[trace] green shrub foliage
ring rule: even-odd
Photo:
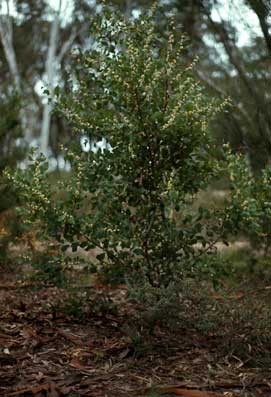
[[[57,109],[72,126],[79,139],[84,136],[89,143],[105,138],[108,145],[104,149],[84,151],[79,144],[66,150],[66,157],[72,165],[72,172],[67,184],[57,186],[63,193],[54,193],[46,179],[47,165],[41,157],[23,172],[18,170],[13,178],[26,203],[27,219],[31,221],[41,220],[46,234],[57,238],[64,251],[69,245],[75,251],[79,246],[87,250],[99,247],[98,267],[112,282],[115,277],[127,278],[132,285],[145,282],[153,287],[166,286],[204,265],[202,259],[205,253],[212,251],[216,239],[224,233],[223,214],[217,214],[210,222],[211,212],[202,208],[196,213],[190,209],[196,193],[207,185],[212,177],[217,175],[219,168],[213,153],[213,145],[208,127],[209,120],[225,105],[213,102],[205,96],[200,85],[192,76],[192,65],[185,66],[182,55],[185,40],[174,28],[174,23],[168,22],[168,32],[163,36],[157,32],[153,15],[144,15],[128,22],[120,15],[112,14],[105,7],[103,13],[91,23],[92,46],[90,50],[76,54],[68,92],[60,93],[56,89]]]
[[[14,206],[18,204],[18,198],[15,193],[14,188],[8,179],[4,175],[4,170],[6,166],[15,167],[17,163],[23,159],[26,153],[26,149],[22,142],[22,131],[19,118],[19,114],[21,105],[19,96],[15,93],[2,92],[0,95],[0,157],[0,263],[5,263],[7,259],[7,249],[10,241],[21,232],[20,224],[13,210]]]
[[[271,166],[267,165],[259,174],[254,175],[246,155],[240,154],[236,155],[229,151],[227,157],[231,191],[229,207],[232,230],[241,231],[250,241],[254,249],[262,249],[266,255],[270,254],[271,234],[271,193],[270,189],[271,181]]]
[[[0,179],[1,183],[0,190],[1,194],[0,207],[0,212],[10,208],[14,202],[14,198],[11,192],[11,186],[5,183],[8,182],[4,179],[3,172],[6,166],[14,167],[18,162],[22,160],[25,155],[25,149],[23,144],[17,140],[22,139],[22,131],[19,118],[18,119],[20,108],[20,97],[15,93],[11,94],[3,93],[0,96],[0,111],[1,115],[0,122]]]

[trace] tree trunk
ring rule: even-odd
[[[13,37],[12,20],[9,14],[5,15],[0,15],[0,36],[6,58],[15,89],[17,90],[19,94],[23,97],[20,74],[18,68],[16,56],[13,44]],[[28,144],[32,141],[32,132],[30,128],[27,121],[27,117],[24,106],[22,106],[19,116],[24,134],[25,139]]]
[[[51,25],[49,44],[47,55],[45,71],[47,80],[48,88],[51,96],[53,91],[54,83],[54,79],[56,75],[56,52],[57,44],[59,29],[59,13],[57,13]],[[49,142],[50,131],[51,117],[51,113],[52,107],[48,100],[44,105],[43,112],[43,116],[41,130],[40,145],[40,149],[43,154],[48,158]]]
[[[58,73],[58,68],[64,56],[72,45],[78,33],[75,29],[72,29],[71,33],[68,39],[63,44],[58,54],[57,53],[57,47],[59,34],[60,22],[60,14],[62,5],[62,1],[60,0],[59,4],[59,8],[51,25],[49,44],[47,55],[45,70],[46,77],[47,81],[47,85],[51,96],[52,96],[54,87],[57,81]],[[50,102],[48,100],[43,106],[43,114],[41,130],[40,143],[40,149],[43,154],[48,158],[50,134],[51,120],[51,113],[53,108]]]

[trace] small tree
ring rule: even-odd
[[[207,185],[219,169],[213,155],[211,135],[208,129],[208,122],[222,106],[211,101],[204,95],[198,82],[193,79],[191,71],[193,65],[185,66],[182,57],[184,39],[174,28],[174,24],[169,23],[169,28],[164,37],[157,33],[153,15],[145,15],[127,22],[121,15],[111,14],[107,8],[103,13],[92,22],[91,31],[95,40],[92,49],[76,55],[68,93],[58,96],[57,109],[71,124],[76,134],[86,137],[83,146],[95,140],[106,139],[107,147],[96,152],[84,150],[78,145],[66,151],[66,155],[72,165],[72,173],[61,199],[54,199],[45,178],[46,168],[41,157],[25,172],[18,171],[14,178],[26,201],[28,219],[41,219],[46,231],[58,239],[64,251],[70,244],[75,251],[78,246],[88,250],[99,246],[101,252],[97,257],[100,269],[110,272],[111,276],[120,274],[137,284],[145,281],[153,287],[165,287],[188,272],[193,272],[205,252],[211,251],[215,241],[223,232],[223,218],[221,214],[210,224],[208,211],[202,209],[196,214],[191,211],[191,204],[196,193]]]

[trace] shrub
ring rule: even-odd
[[[168,32],[163,36],[157,32],[153,15],[143,15],[138,18],[127,22],[121,15],[113,14],[105,7],[104,12],[92,22],[93,45],[91,49],[75,54],[73,71],[70,77],[69,91],[57,96],[56,109],[72,126],[79,139],[84,137],[85,145],[103,138],[107,141],[106,147],[97,151],[83,150],[79,144],[66,150],[66,158],[72,163],[72,173],[64,188],[66,193],[57,199],[46,179],[47,165],[42,157],[38,158],[24,171],[18,170],[12,178],[26,203],[26,217],[31,223],[39,219],[44,234],[56,237],[64,252],[70,245],[74,251],[79,247],[88,250],[99,247],[98,270],[107,275],[112,283],[115,277],[126,279],[132,287],[145,284],[155,288],[167,288],[186,275],[192,275],[199,270],[205,270],[203,258],[205,254],[213,252],[215,241],[224,234],[224,211],[219,211],[214,215],[207,209],[199,208],[197,213],[191,211],[191,205],[197,192],[207,186],[211,178],[217,176],[220,169],[213,153],[213,144],[208,124],[214,114],[222,109],[223,105],[207,98],[204,94],[200,85],[192,76],[192,65],[185,66],[182,55],[184,40],[172,23],[168,24]]]
[[[13,210],[18,201],[18,197],[15,194],[13,186],[3,174],[5,167],[13,167],[25,157],[26,150],[22,144],[18,145],[18,140],[22,138],[22,132],[18,116],[20,109],[20,97],[15,93],[10,94],[3,92],[0,96],[0,112],[1,116],[0,121],[0,194],[1,198],[0,203],[0,261],[3,265],[7,260],[7,251],[9,242],[17,236],[21,231],[19,223]]]
[[[240,154],[235,155],[228,151],[227,159],[229,166],[229,171],[231,195],[229,203],[229,209],[231,213],[231,223],[233,230],[239,230],[250,239],[253,249],[262,250],[265,255],[270,254],[271,232],[271,196],[270,192],[271,176],[271,166],[267,165],[259,174],[255,175],[251,171],[249,163],[245,155]]]
[[[64,286],[67,280],[63,271],[63,266],[62,262],[65,261],[61,257],[44,253],[33,255],[32,259],[32,266],[36,271],[32,277],[34,280],[38,280],[46,282],[50,282],[58,286]]]

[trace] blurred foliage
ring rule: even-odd
[[[14,208],[18,203],[18,198],[12,185],[8,179],[3,174],[5,167],[9,167],[13,168],[21,161],[22,161],[26,153],[26,147],[24,146],[22,132],[19,119],[20,105],[20,99],[17,93],[3,93],[0,97],[0,112],[1,116],[0,123],[0,204],[0,263],[5,261],[9,242],[21,232],[21,225],[18,218],[14,212]]]
[[[261,250],[266,256],[270,254],[271,230],[271,193],[270,189],[271,183],[271,169],[270,165],[266,166],[259,174],[254,175],[252,171],[248,160],[246,156],[241,154],[234,156],[230,151],[227,156],[230,182],[230,204],[229,209],[231,213],[231,221],[234,229],[241,231],[244,235],[248,237],[254,249]]]

